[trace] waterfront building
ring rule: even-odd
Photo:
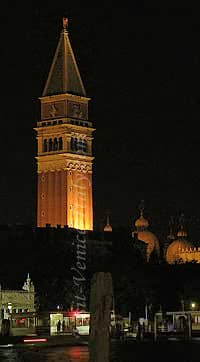
[[[0,289],[0,329],[3,319],[10,319],[10,325],[13,335],[22,334],[29,329],[34,329],[35,323],[35,290],[34,285],[30,278],[29,273],[27,278],[22,288],[22,290],[18,290]]]

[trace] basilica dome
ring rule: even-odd
[[[148,262],[153,251],[154,252],[159,256],[160,252],[159,242],[155,234],[154,234],[148,230],[149,223],[147,219],[143,217],[143,212],[141,211],[140,217],[136,220],[135,224],[136,230],[133,234],[137,234],[137,239],[143,241],[146,245],[147,254],[146,256]]]
[[[180,261],[181,257],[180,254],[181,250],[188,248],[186,249],[193,247],[192,243],[190,243],[187,239],[187,234],[183,227],[181,227],[177,234],[177,240],[175,240],[168,246],[166,254],[166,261],[170,264],[172,264]]]

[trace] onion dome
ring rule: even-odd
[[[170,264],[172,264],[180,261],[181,260],[181,256],[180,254],[182,250],[188,248],[186,249],[193,247],[192,243],[190,243],[187,239],[187,233],[184,228],[182,224],[177,234],[177,239],[171,243],[167,249],[166,256],[166,261]]]
[[[141,240],[147,244],[147,261],[149,261],[150,257],[150,256],[154,250],[159,257],[160,251],[159,242],[155,234],[154,234],[148,230],[142,230],[144,231],[139,231],[137,232],[138,236],[138,240]]]
[[[112,226],[110,224],[109,220],[109,216],[107,216],[107,223],[104,228],[104,232],[112,232]]]
[[[148,228],[149,224],[148,220],[144,218],[145,217],[141,214],[139,218],[137,219],[135,223],[135,227],[139,230],[143,230]]]
[[[146,243],[147,249],[147,256],[146,254],[147,261],[149,261],[151,253],[155,251],[158,256],[159,256],[160,252],[159,242],[157,238],[153,233],[148,230],[149,223],[147,219],[143,217],[143,208],[144,207],[140,208],[140,217],[137,219],[135,223],[136,231],[134,231],[132,235],[134,236],[135,233],[137,233],[137,237],[139,241],[140,240]]]

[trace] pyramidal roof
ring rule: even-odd
[[[48,77],[42,96],[48,96],[52,95],[68,93],[81,96],[86,96],[85,90],[79,71],[69,39],[67,30],[64,28],[60,35],[60,37],[56,51],[53,60]]]

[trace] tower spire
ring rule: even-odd
[[[39,227],[44,227],[48,224],[54,226],[61,225],[83,230],[93,230],[93,225],[92,182],[92,163],[93,159],[92,152],[92,134],[94,130],[92,122],[88,118],[88,103],[90,98],[86,97],[85,91],[74,55],[70,42],[67,29],[68,25],[68,18],[63,18],[63,27],[42,97],[40,98],[41,106],[41,118],[37,123],[38,155],[37,154],[38,168],[38,214],[37,223]]]
[[[86,93],[79,71],[73,51],[71,45],[68,34],[68,18],[63,17],[63,29],[61,32],[59,40],[53,60],[44,90],[42,96],[48,96],[61,94],[65,94],[67,93],[85,97]]]

